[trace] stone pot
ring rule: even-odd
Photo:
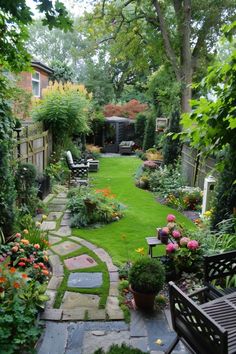
[[[135,300],[136,307],[142,310],[150,311],[153,309],[154,305],[155,297],[156,297],[156,293],[154,293],[150,294],[137,292],[132,289],[131,284],[130,286],[130,290],[132,293],[134,297],[134,302]]]

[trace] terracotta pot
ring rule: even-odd
[[[149,311],[153,309],[156,293],[149,294],[137,292],[133,290],[131,286],[130,285],[130,290],[133,294],[135,303],[137,307],[138,308],[142,310],[147,310]]]

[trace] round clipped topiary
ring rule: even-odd
[[[164,284],[165,276],[165,271],[163,265],[157,260],[152,258],[146,257],[142,257],[133,264],[130,270],[129,275],[129,281],[131,286],[134,291],[139,292],[145,294],[158,293],[162,288]]]

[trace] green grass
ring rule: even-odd
[[[72,234],[82,237],[103,248],[112,256],[114,263],[119,264],[127,261],[136,259],[139,255],[134,250],[140,247],[144,247],[147,254],[147,246],[145,241],[145,237],[150,236],[156,236],[156,227],[161,227],[166,225],[166,218],[169,213],[175,214],[178,222],[187,228],[195,228],[195,226],[191,221],[175,210],[162,205],[155,201],[155,197],[152,193],[135,187],[134,180],[134,174],[142,162],[136,157],[102,158],[100,161],[100,171],[96,174],[91,174],[93,187],[99,189],[109,187],[116,196],[118,200],[127,206],[124,217],[120,220],[96,229],[74,229]],[[164,247],[159,250],[164,253]]]

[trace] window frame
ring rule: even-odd
[[[41,96],[41,92],[40,77],[40,72],[36,71],[32,74],[31,75],[32,91],[34,97],[40,98]],[[38,85],[39,88],[38,90],[39,94],[40,95],[35,95],[33,91],[33,82],[34,82],[38,83],[39,87]],[[33,76],[34,74],[38,74],[39,75],[39,79],[35,79]]]

